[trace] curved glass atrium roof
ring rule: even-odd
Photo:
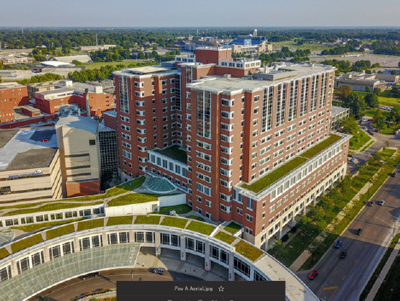
[[[170,183],[167,179],[161,178],[147,178],[145,182],[144,183],[144,187],[149,190],[153,192],[160,193],[167,193],[172,192],[176,190],[176,187]]]

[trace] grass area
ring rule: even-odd
[[[318,44],[311,44],[305,43],[301,45],[297,45],[297,44],[298,43],[293,40],[289,40],[291,41],[273,42],[272,44],[274,48],[274,49],[279,48],[279,49],[283,47],[289,47],[289,49],[295,48],[300,50],[304,50],[308,49],[312,51],[319,51],[331,49],[332,47],[330,46]]]
[[[105,197],[107,198],[121,194],[131,191],[140,187],[144,182],[146,178],[142,176],[143,177],[138,178],[128,182],[121,185],[107,190]]]
[[[104,225],[104,218],[99,218],[101,219],[96,219],[80,222],[78,224],[78,231],[82,231],[84,230],[96,228],[105,226]]]
[[[376,113],[376,111],[379,109],[375,108],[370,108],[365,111],[364,110],[364,115],[371,117],[374,117]],[[386,118],[389,117],[390,113],[391,112],[387,111],[381,110],[382,115]]]
[[[256,261],[260,256],[264,254],[261,250],[249,244],[244,241],[239,241],[235,246],[235,250],[240,254],[249,259],[252,261]]]
[[[53,238],[58,237],[75,232],[75,229],[74,224],[69,224],[62,227],[57,228],[46,231],[46,239],[49,240]]]
[[[90,203],[77,203],[79,204],[71,203],[57,203],[53,202],[46,205],[41,206],[37,208],[26,209],[22,209],[9,212],[8,212],[2,215],[5,216],[10,216],[22,214],[36,213],[37,212],[52,211],[62,209],[66,209],[75,208],[79,207],[96,205],[101,204],[104,202],[102,201]]]
[[[301,157],[309,159],[315,156],[342,138],[341,136],[335,135],[330,135],[329,137],[316,145],[302,154],[301,153]]]
[[[381,134],[388,135],[393,135],[394,131],[400,128],[400,124],[392,124],[392,123],[388,125],[383,126],[385,127],[379,130]],[[376,124],[373,124],[374,127],[376,127]]]
[[[234,234],[241,229],[242,229],[242,226],[237,224],[234,222],[230,222],[225,228],[224,226],[224,230],[232,234]]]
[[[107,222],[107,226],[117,225],[126,224],[132,224],[133,218],[133,216],[120,216],[118,217],[109,217]]]
[[[365,166],[364,170],[360,170],[357,176],[352,178],[348,176],[336,187],[332,189],[326,196],[321,197],[317,205],[311,209],[297,226],[301,232],[297,235],[285,246],[278,244],[268,252],[288,267],[296,260],[301,253],[314,243],[315,239],[325,228],[328,224],[332,222],[337,215],[366,183],[375,175],[376,179],[370,191],[371,196],[387,178],[389,173],[400,163],[400,159],[398,156],[392,165],[378,161],[375,161],[371,158]],[[336,225],[333,232],[318,246],[313,247],[312,255],[302,268],[307,269],[313,266],[332,244],[335,239],[347,226],[369,198],[366,193],[362,198],[352,209],[347,211],[344,219]],[[381,152],[382,160],[386,160],[396,151],[387,149]],[[381,167],[383,171],[376,175]]]
[[[189,225],[185,228],[188,230],[189,230],[207,235],[210,235],[215,228],[215,227],[209,224],[199,222],[195,221],[191,221]]]
[[[389,247],[386,251],[384,255],[378,265],[368,282],[363,291],[360,297],[360,301],[362,301],[366,299],[368,295],[374,284],[378,278],[382,270],[390,256],[394,248],[398,242],[400,238],[400,233],[398,233],[393,239]]]
[[[375,141],[373,140],[371,141],[365,146],[360,150],[360,152],[364,152],[365,151],[375,143]]]
[[[157,201],[158,198],[155,196],[146,194],[138,193],[134,193],[132,194],[124,195],[111,200],[107,204],[109,207],[126,205],[143,203]]]
[[[134,224],[156,224],[158,225],[160,221],[161,216],[137,216],[135,220]]]
[[[150,62],[147,64],[152,65],[156,62],[152,61],[134,60],[124,60],[126,61],[118,62],[96,62],[87,64],[83,64],[83,68],[84,67],[88,70],[94,69],[98,69],[105,66],[113,66],[122,65],[126,66],[123,68],[128,68],[129,65],[133,63],[141,63]]]
[[[180,149],[180,146],[176,145],[163,149],[154,149],[155,152],[159,153],[168,157],[186,164],[187,162],[187,155],[185,151]]]
[[[191,216],[186,216],[186,218],[191,219],[197,220],[200,221],[205,222],[205,219],[201,217],[193,215],[189,215]]]
[[[357,150],[361,148],[363,146],[370,140],[371,140],[371,136],[370,138],[365,132],[360,129],[359,129],[358,133],[357,133],[350,139],[349,144],[349,149],[352,150]]]
[[[251,184],[242,184],[242,187],[257,193],[264,189],[296,168],[303,164],[307,161],[307,159],[299,157],[297,157],[286,163],[280,167],[274,170],[262,178]]]
[[[41,229],[49,227],[59,226],[61,225],[70,223],[82,220],[84,218],[79,218],[77,219],[72,219],[60,221],[34,224],[24,226],[10,227],[13,229],[17,229],[26,232],[32,232]]]
[[[170,211],[174,211],[178,214],[183,214],[188,213],[193,210],[192,209],[192,208],[186,204],[182,204],[182,205],[171,206],[161,207],[159,213],[169,215]]]
[[[7,250],[6,248],[1,248],[0,251],[0,259],[4,258],[10,255],[10,254]]]
[[[215,238],[220,240],[228,244],[232,244],[237,238],[231,235],[225,233],[221,231],[219,232],[214,236]]]
[[[393,107],[395,106],[400,107],[400,98],[396,98],[388,97],[388,91],[386,91],[379,96],[378,95],[378,100],[380,105],[392,106]],[[358,91],[354,91],[354,92],[363,97],[364,97],[370,92]]]
[[[376,295],[375,296],[374,301],[399,300],[400,300],[400,281],[399,283],[400,275],[400,256],[396,256],[394,261],[380,287]]]
[[[184,229],[185,228],[188,221],[187,219],[178,218],[174,217],[164,217],[164,218],[161,223],[161,225],[165,226],[176,227]]]
[[[11,244],[11,248],[13,253],[15,253],[19,251],[27,248],[37,244],[43,242],[43,239],[40,233],[30,237],[20,240]]]

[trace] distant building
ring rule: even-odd
[[[0,204],[15,202],[24,202],[38,200],[53,200],[62,198],[61,181],[61,172],[59,154],[54,127],[43,127],[41,128],[34,128],[6,130],[0,130],[0,156],[1,160],[0,165]]]
[[[76,104],[81,110],[90,111],[90,116],[96,116],[101,117],[103,111],[111,110],[115,108],[114,97],[112,94],[104,93],[102,85],[95,85],[80,83],[74,83],[71,81],[63,81],[55,85],[54,89],[52,89],[50,84],[50,90],[35,92],[36,107],[44,112],[48,114],[53,114],[60,111],[62,107],[66,106],[68,107],[73,104]],[[88,103],[89,109],[87,106]]]
[[[80,50],[83,51],[95,51],[106,50],[117,47],[115,46],[117,45],[108,45],[104,44],[106,45],[102,45],[86,46],[80,46]]]
[[[88,63],[92,62],[92,61],[89,55],[75,55],[73,56],[68,56],[54,57],[50,58],[50,61],[56,61],[66,63],[71,63],[75,60],[80,62],[83,63]]]
[[[0,57],[0,61],[5,65],[23,63],[30,63],[35,61],[35,59],[31,57],[23,56],[17,56],[9,55],[11,56],[6,56]]]
[[[257,30],[255,30],[253,34],[254,35],[240,35],[230,43],[233,53],[240,53],[238,54],[247,53],[245,54],[253,53],[268,52],[272,52],[273,48],[271,44],[269,44],[266,38],[267,37],[259,37],[255,34],[257,34]]]
[[[18,106],[27,105],[29,102],[27,87],[14,82],[9,83],[0,83],[0,123],[5,122],[14,121],[14,107]]]
[[[336,106],[332,106],[331,117],[331,130],[333,131],[337,131],[342,120],[343,119],[350,116],[350,109]]]
[[[27,86],[29,97],[34,98],[36,92],[50,91],[56,89],[58,85],[62,85],[63,81],[48,81],[50,82],[36,83],[32,83],[27,85]]]
[[[376,74],[367,74],[363,71],[364,72],[352,72],[336,76],[335,81],[335,88],[342,86],[349,86],[352,90],[357,91],[365,91],[367,87],[372,91],[376,88],[380,88],[385,91],[386,87],[381,81]]]

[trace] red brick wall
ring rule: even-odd
[[[86,181],[88,182],[67,183],[66,184],[66,197],[74,197],[79,196],[90,195],[99,194],[100,192],[100,181]]]
[[[107,114],[104,114],[103,117],[104,123],[106,126],[111,128],[117,131],[118,129],[118,123],[117,116],[114,117]]]
[[[216,50],[218,49],[203,49],[199,48],[201,49],[196,49],[196,61],[205,64],[212,64],[210,63],[218,64],[218,62],[222,60],[226,60],[231,61],[232,59],[232,50],[230,49]]]
[[[29,102],[27,87],[23,85],[23,87],[12,88],[3,90],[0,90],[0,123],[5,122],[14,121],[14,107],[18,106],[27,105]]]

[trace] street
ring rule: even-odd
[[[344,300],[353,301],[358,299],[362,291],[394,236],[400,229],[400,224],[398,221],[400,214],[400,200],[398,195],[400,190],[400,173],[397,173],[395,178],[390,177],[372,199],[375,203],[372,208],[367,206],[361,210],[359,214],[352,222],[340,238],[344,244],[338,249],[331,248],[325,255],[315,268],[320,274],[312,281],[308,279],[308,272],[299,272],[298,275],[315,293],[325,300],[336,300],[340,301]],[[345,259],[339,259],[339,253],[345,250],[349,252]],[[357,236],[354,232],[361,227],[363,231],[361,235]],[[382,207],[376,204],[381,199],[385,199],[385,203]]]

